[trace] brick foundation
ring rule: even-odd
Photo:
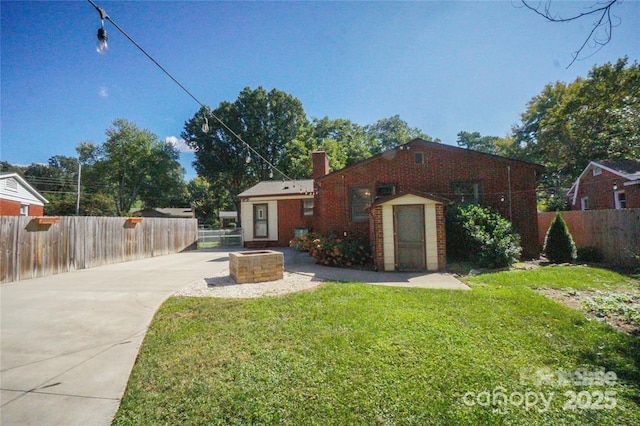
[[[263,250],[259,251],[250,251],[234,253],[229,253],[229,265],[230,275],[238,284],[263,282],[279,280],[283,278],[284,266],[284,257],[282,253],[269,250]]]

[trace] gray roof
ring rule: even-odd
[[[313,180],[310,179],[306,180],[273,181],[262,181],[238,195],[240,197],[256,197],[273,196],[294,195],[313,194]]]
[[[618,159],[616,160],[610,160],[594,161],[594,163],[600,165],[609,170],[614,172],[627,179],[632,180],[640,179],[640,161],[636,160],[622,159]]]

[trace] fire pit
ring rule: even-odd
[[[229,254],[229,265],[230,275],[238,284],[263,282],[279,280],[283,278],[284,264],[284,257],[282,253],[270,250],[262,250],[258,251],[251,251],[232,253]]]

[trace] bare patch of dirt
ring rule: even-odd
[[[605,314],[602,312],[589,309],[586,302],[602,295],[609,296],[626,293],[628,293],[624,291],[580,290],[557,289],[541,288],[536,291],[562,303],[571,308],[584,312],[588,318],[605,322],[617,330],[633,336],[640,337],[640,326],[632,321],[620,315],[609,313]]]

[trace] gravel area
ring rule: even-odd
[[[257,298],[267,296],[277,296],[299,291],[311,289],[316,287],[324,281],[313,276],[297,273],[284,272],[284,278],[280,280],[258,283],[238,284],[231,278],[228,269],[219,273],[218,275],[193,282],[181,290],[175,293],[176,296],[203,297],[236,298]]]

